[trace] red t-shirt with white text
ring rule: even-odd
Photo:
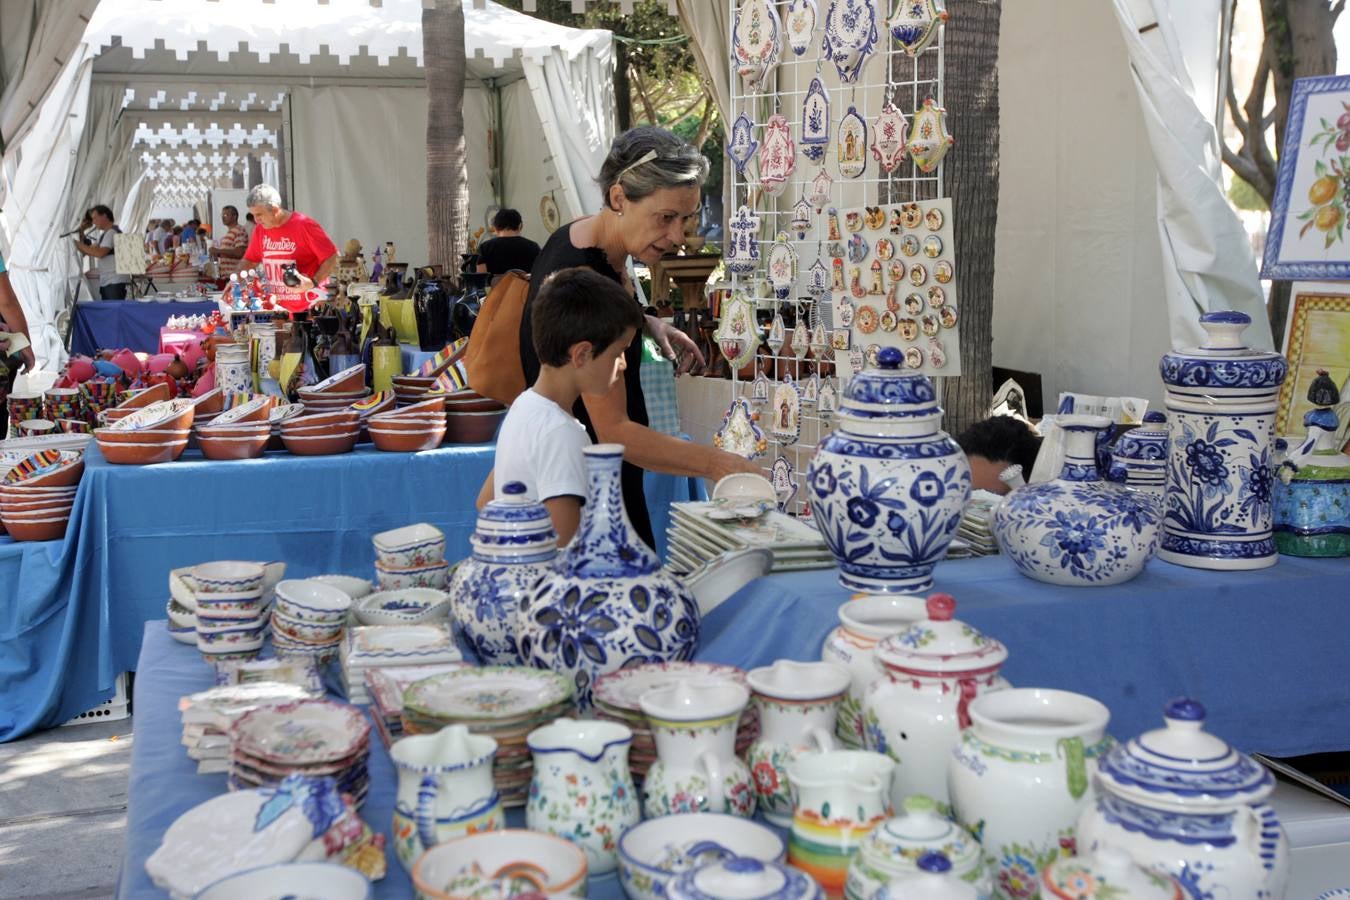
[[[305,292],[285,285],[281,271],[288,264],[294,263],[299,272],[312,279],[322,262],[337,253],[337,249],[320,225],[310,217],[293,211],[286,222],[277,228],[266,228],[259,224],[254,229],[244,259],[263,264],[264,277],[280,302],[308,305]]]

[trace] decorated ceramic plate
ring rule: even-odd
[[[673,662],[650,663],[605,674],[596,679],[593,689],[594,696],[613,709],[640,709],[639,697],[650,689],[664,687],[683,681],[714,679],[730,680],[742,685],[746,684],[744,672],[735,666],[702,662]]]
[[[556,704],[571,697],[573,689],[570,680],[563,674],[521,667],[491,666],[461,670],[432,677],[412,684],[404,693],[404,708],[413,712],[443,720],[491,720],[526,715]]]
[[[452,663],[405,666],[378,667],[365,670],[364,679],[370,695],[383,715],[399,715],[402,709],[404,691],[415,682],[440,674],[465,668],[468,663],[456,662]]]
[[[307,700],[291,703],[262,706],[245,714],[231,728],[231,746],[252,756],[276,762],[302,765],[340,760],[355,753],[367,742],[371,726],[359,709],[349,705],[320,700]]]
[[[461,655],[453,640],[448,625],[431,625],[381,626],[360,626],[349,628],[345,651],[349,666],[368,665],[383,661],[394,665],[421,662],[451,662],[461,660]],[[446,658],[427,660],[427,656],[438,656]]]

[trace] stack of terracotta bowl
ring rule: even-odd
[[[365,364],[358,364],[333,375],[310,387],[301,388],[298,393],[307,413],[332,412],[342,410],[368,396],[370,392],[365,383]]]
[[[367,423],[367,429],[372,441],[379,450],[394,452],[414,452],[431,449],[440,445],[446,433],[446,417],[442,398],[433,398],[392,411],[371,416]]]
[[[268,396],[257,396],[215,416],[209,425],[196,425],[195,438],[204,456],[209,459],[224,460],[250,459],[262,455],[271,437],[271,425],[269,417],[276,398]]]
[[[392,390],[387,390],[374,393],[356,402],[350,404],[347,408],[357,412],[364,427],[370,417],[395,409],[396,396]]]
[[[225,394],[218,388],[214,388],[193,399],[196,407],[194,415],[194,426],[211,424],[216,416],[224,410]]]
[[[105,424],[110,425],[138,411],[153,405],[170,399],[169,388],[167,384],[161,383],[132,393],[116,406],[105,411],[102,415],[102,419]]]
[[[424,399],[426,394],[433,388],[437,380],[436,376],[412,375],[397,375],[392,377],[393,390],[396,396],[398,406],[402,407],[412,405]]]
[[[344,409],[339,411],[297,416],[283,419],[280,424],[281,439],[286,449],[295,455],[331,455],[349,452],[355,447],[361,430],[359,414],[351,410]]]
[[[64,536],[73,506],[78,484],[84,470],[83,454],[77,451],[45,450],[33,454],[16,463],[0,481],[0,521],[15,541],[57,540]]]
[[[178,459],[186,449],[196,408],[192,399],[179,399],[154,404],[117,420],[114,425],[94,430],[94,436],[100,450],[109,463],[139,465],[162,463]]]
[[[508,408],[495,400],[483,396],[469,389],[444,395],[447,427],[445,438],[446,443],[487,443],[493,441]]]

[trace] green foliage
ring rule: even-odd
[[[1249,182],[1234,174],[1228,192],[1228,199],[1234,207],[1241,210],[1258,211],[1268,211],[1268,206],[1264,199],[1259,193]]]

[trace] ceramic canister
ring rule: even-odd
[[[1247,314],[1229,311],[1203,314],[1199,322],[1208,335],[1200,348],[1164,354],[1160,366],[1171,429],[1162,544],[1157,556],[1170,562],[1191,567],[1226,570],[1263,568],[1275,564],[1278,558],[1272,532],[1272,484],[1271,449],[1280,387],[1287,373],[1287,361],[1277,353],[1255,350],[1242,344],[1242,333],[1252,321]]]
[[[788,860],[793,865],[812,875],[831,897],[843,898],[849,862],[869,833],[890,816],[889,786],[896,763],[882,754],[865,751],[840,750],[801,756],[790,763],[788,769],[795,795],[794,810],[789,840]]]
[[[850,673],[850,684],[838,710],[835,735],[844,746],[860,750],[864,745],[863,699],[867,689],[878,674],[874,658],[876,646],[882,639],[901,632],[926,616],[924,600],[908,595],[889,595],[875,596],[860,594],[840,606],[837,613],[840,623],[825,639],[821,655],[823,660],[843,666]]]
[[[1142,424],[1126,432],[1117,439],[1111,450],[1110,480],[1123,484],[1128,488],[1146,491],[1161,496],[1165,491],[1168,449],[1170,431],[1165,414],[1155,410],[1145,414]]]
[[[1041,869],[1063,856],[1075,853],[1075,827],[1079,814],[1092,800],[1092,781],[1099,759],[1114,743],[1104,732],[1110,717],[1106,706],[1091,698],[1070,692],[1044,689],[1011,689],[984,694],[970,703],[971,727],[951,754],[947,778],[956,820],[980,834],[995,896],[1015,900],[1036,895]]]
[[[951,863],[941,851],[926,851],[916,861],[916,872],[895,879],[872,895],[872,900],[979,900],[979,892],[953,872]]]
[[[939,852],[950,862],[952,874],[973,886],[980,900],[989,900],[990,888],[980,844],[969,831],[939,813],[935,801],[923,795],[914,795],[905,799],[902,814],[888,820],[869,833],[849,864],[845,893],[846,900],[869,900],[881,889],[897,879],[918,872],[917,862],[926,852]]]

